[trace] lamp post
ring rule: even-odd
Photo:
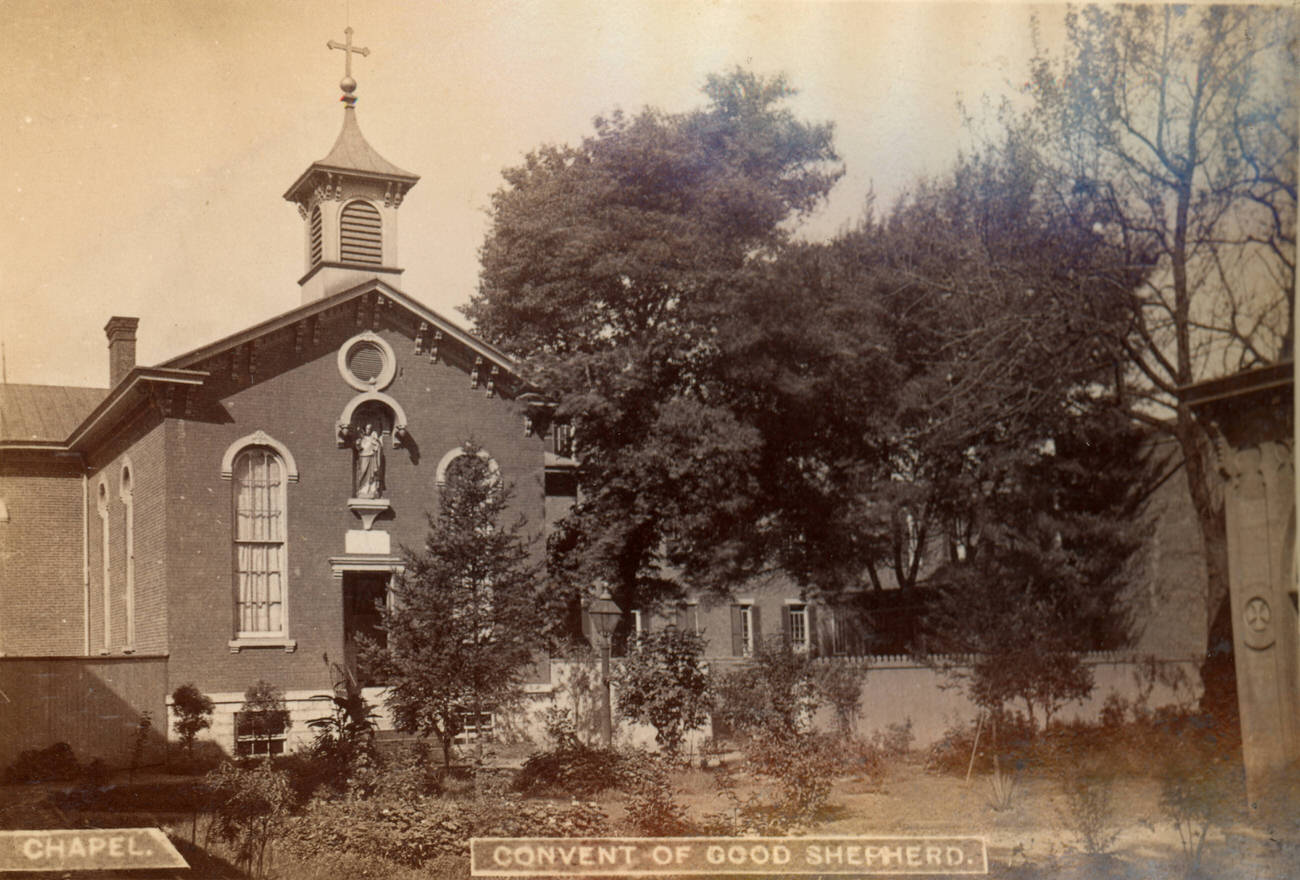
[[[589,607],[588,612],[595,630],[600,634],[602,667],[603,701],[601,727],[603,745],[608,748],[612,745],[612,712],[610,686],[610,657],[612,636],[622,616],[622,611],[614,601],[608,587],[602,590],[601,596]]]

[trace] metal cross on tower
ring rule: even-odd
[[[350,25],[345,28],[345,43],[340,43],[331,39],[327,43],[327,48],[345,51],[345,76],[339,85],[344,92],[343,100],[350,106],[355,103],[356,99],[353,93],[356,87],[356,83],[351,74],[351,61],[353,54],[358,54],[364,57],[369,55],[370,50],[366,47],[353,47],[352,42],[353,30]]]

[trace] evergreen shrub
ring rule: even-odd
[[[524,795],[535,796],[590,797],[602,791],[622,786],[627,780],[627,767],[624,755],[615,749],[594,747],[572,741],[566,744],[532,755],[526,760],[515,781],[515,788]]]

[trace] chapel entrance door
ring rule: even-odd
[[[370,643],[382,646],[386,645],[386,633],[381,629],[382,618],[380,609],[386,602],[390,574],[386,572],[345,572],[343,576],[344,632],[344,650],[346,666],[364,687],[383,683],[362,663],[360,650],[363,638]]]

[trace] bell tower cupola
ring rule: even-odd
[[[342,130],[328,155],[310,165],[285,193],[285,199],[295,203],[304,222],[306,273],[299,279],[304,304],[346,290],[372,278],[381,278],[397,288],[402,271],[397,256],[397,212],[406,193],[420,179],[381,157],[362,135],[356,117],[356,83],[351,74],[352,55],[368,56],[369,49],[352,45],[352,27],[347,27],[345,42],[328,41],[327,47],[345,51],[345,75],[340,84],[344,113]]]

